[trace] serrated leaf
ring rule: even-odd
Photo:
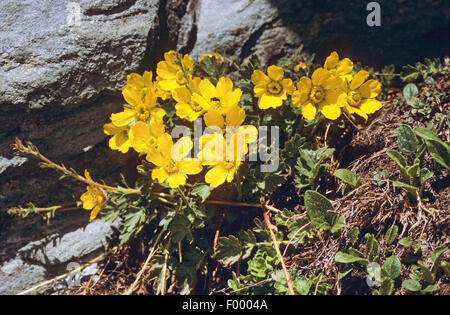
[[[401,271],[401,263],[398,257],[396,256],[391,256],[386,259],[386,260],[382,267],[382,270],[387,277],[391,279],[395,279],[400,275]]]
[[[240,258],[242,254],[242,248],[241,244],[235,236],[231,235],[228,237],[220,237],[218,240],[216,253],[215,258],[217,259],[225,265],[231,265],[237,262]]]
[[[191,223],[190,222],[186,216],[182,215],[175,215],[169,226],[169,230],[171,231],[172,239],[173,242],[176,243],[181,242],[185,237],[189,240],[192,239],[190,228]]]

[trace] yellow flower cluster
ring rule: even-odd
[[[105,195],[97,186],[93,185],[88,185],[87,190],[80,198],[83,204],[83,208],[91,211],[90,220],[91,221],[96,218],[97,215],[103,207],[106,200]],[[92,182],[92,178],[90,176],[89,172],[85,169],[85,178]]]
[[[105,134],[112,136],[109,141],[109,146],[124,153],[132,148],[139,153],[146,155],[146,159],[156,166],[152,171],[152,178],[162,184],[166,183],[172,188],[176,188],[186,183],[187,175],[199,174],[206,166],[205,182],[214,187],[233,180],[238,169],[248,152],[248,145],[257,140],[257,129],[250,125],[243,125],[246,117],[245,111],[239,105],[243,91],[234,87],[231,79],[221,76],[214,85],[209,79],[194,77],[194,62],[189,55],[182,55],[174,51],[168,51],[157,65],[155,81],[151,72],[145,72],[142,76],[136,73],[130,74],[122,91],[125,103],[123,112],[111,114],[111,123],[104,125]],[[347,58],[340,60],[337,52],[332,52],[322,67],[315,71],[310,78],[303,76],[295,86],[291,79],[286,78],[282,68],[274,65],[267,67],[267,74],[259,70],[254,70],[251,79],[260,109],[279,108],[290,95],[294,106],[301,108],[302,115],[309,120],[314,120],[319,110],[327,119],[337,119],[343,111],[365,117],[381,108],[381,103],[374,98],[380,93],[380,83],[375,80],[367,80],[369,72],[361,71],[352,76],[353,62]],[[199,154],[194,158],[190,157],[193,146],[191,139],[184,137],[175,142],[165,129],[163,120],[166,113],[158,104],[158,100],[164,100],[172,99],[175,103],[175,112],[178,117],[192,122],[202,116],[207,127],[215,127],[214,132],[205,134],[199,141]],[[216,53],[202,55],[201,60],[207,57],[214,57],[218,63],[224,62],[223,58]],[[83,197],[90,207],[93,202],[95,192],[91,189],[90,195]],[[298,71],[305,68],[306,64],[298,64],[293,71]]]
[[[256,140],[257,132],[254,126],[241,126],[245,119],[245,111],[238,106],[243,92],[234,86],[230,78],[221,77],[215,86],[209,80],[193,76],[194,60],[188,55],[182,56],[174,51],[170,51],[164,54],[164,60],[157,64],[157,81],[153,81],[152,72],[145,72],[143,76],[134,73],[128,76],[127,83],[121,91],[126,102],[124,111],[111,115],[111,123],[104,126],[105,133],[112,136],[109,142],[110,148],[125,153],[131,148],[140,153],[146,154],[146,159],[157,167],[152,172],[152,178],[160,183],[167,183],[172,189],[186,183],[186,176],[200,173],[204,166],[211,167],[205,176],[205,181],[214,187],[233,180],[235,173],[248,150],[246,145]],[[165,130],[163,122],[165,111],[157,105],[158,99],[166,100],[170,98],[176,102],[175,108],[177,117],[191,121],[203,116],[208,127],[215,127],[219,129],[216,134],[205,136],[200,141],[200,152],[196,159],[188,158],[194,145],[190,139],[182,138],[175,143],[170,135]],[[218,62],[224,61],[218,53],[204,54],[201,59],[214,56]],[[239,145],[246,147],[235,154],[230,154],[231,150]],[[234,127],[230,135],[224,136],[227,132],[226,127]],[[211,151],[210,147],[219,149]]]
[[[252,81],[254,85],[254,93],[258,100],[258,104],[260,109],[276,108],[282,105],[283,101],[287,99],[287,95],[292,95],[292,102],[295,107],[300,107],[303,117],[308,120],[314,120],[319,110],[326,118],[334,120],[341,116],[342,110],[350,114],[357,114],[367,120],[368,116],[381,108],[382,103],[375,99],[381,91],[381,84],[375,80],[367,80],[369,73],[363,70],[352,76],[353,62],[347,58],[340,60],[337,52],[332,52],[325,61],[324,66],[315,70],[310,78],[303,76],[294,88],[291,79],[284,79],[284,73],[282,68],[275,66],[268,67],[267,75],[259,70],[255,70],[252,76]],[[300,67],[294,70],[299,71]]]

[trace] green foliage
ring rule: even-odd
[[[424,79],[431,75],[440,74],[444,75],[448,74],[448,70],[444,70],[444,66],[441,62],[440,59],[436,58],[432,60],[428,58],[425,58],[424,62],[418,62],[414,65],[408,65],[403,67],[404,71],[402,73],[401,79],[405,82],[409,82],[414,81],[422,77]]]
[[[353,189],[357,188],[361,183],[360,177],[356,177],[351,171],[344,169],[339,169],[335,171],[334,176],[340,179],[344,184],[342,188],[342,193],[343,195],[347,192],[349,187]]]
[[[323,167],[329,166],[330,165],[322,162],[333,155],[334,149],[330,149],[326,147],[323,147],[316,150],[300,149],[300,158],[297,159],[297,164],[295,168],[298,172],[295,178],[296,183],[298,188],[304,188],[308,187],[311,189],[316,190],[318,186],[317,180]]]
[[[334,209],[330,201],[325,197],[319,193],[313,190],[309,190],[305,192],[305,207],[312,224],[318,229],[324,231],[329,230],[333,233],[337,232],[345,226],[345,217],[333,211]]]

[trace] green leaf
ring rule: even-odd
[[[434,249],[431,255],[431,257],[433,264],[432,270],[433,274],[436,274],[437,270],[438,269],[440,265],[440,261],[441,261],[445,252],[448,251],[448,248],[440,247],[438,247]]]
[[[242,254],[242,248],[241,244],[235,236],[231,235],[228,237],[220,237],[218,240],[216,253],[215,258],[217,259],[225,265],[231,265],[237,262],[240,258]]]
[[[390,279],[385,279],[381,284],[379,291],[380,295],[391,295],[393,291],[394,287],[394,281]]]
[[[389,259],[388,257],[382,267],[382,270],[386,276],[390,279],[395,279],[400,275],[401,269],[401,263],[398,257],[396,256],[390,256]]]
[[[410,156],[417,151],[418,145],[418,141],[416,136],[412,128],[407,125],[404,124],[399,127],[396,130],[398,137],[398,146],[401,152]]]
[[[194,186],[191,192],[192,195],[195,196],[200,197],[203,203],[207,198],[208,198],[212,190],[211,186],[210,185],[202,184],[198,185],[198,184]]]
[[[405,247],[411,247],[413,245],[413,241],[410,238],[406,237],[407,238],[402,238],[399,242],[399,244]]]
[[[357,179],[355,175],[350,171],[346,169],[339,169],[335,171],[334,176],[338,178],[345,183],[349,185],[353,188],[356,188],[357,184]]]
[[[348,233],[349,240],[351,245],[353,246],[357,241],[359,236],[360,231],[358,227],[353,227]]]
[[[403,90],[403,95],[408,105],[414,105],[416,100],[419,93],[418,87],[414,84],[412,83],[410,83],[406,85]]]
[[[428,267],[425,266],[422,261],[418,261],[417,264],[420,268],[424,277],[426,284],[434,284],[435,280],[435,278],[434,276]]]
[[[169,229],[171,232],[172,237],[172,241],[175,243],[181,242],[185,237],[189,240],[193,239],[192,238],[192,235],[190,229],[190,221],[183,215],[176,215],[170,224]]]
[[[348,268],[348,269],[344,271],[339,273],[339,277],[338,275],[339,280],[343,279],[344,277],[353,271],[353,268],[349,267],[351,268]]]
[[[331,228],[331,233],[336,233],[346,226],[346,220],[345,216],[336,214],[335,217],[334,223]]]
[[[450,146],[441,141],[438,141],[426,140],[426,143],[428,151],[435,161],[444,167],[448,170],[450,170]]]
[[[307,190],[304,197],[306,210],[311,221],[313,225],[320,229],[325,230],[329,230],[333,225],[333,218],[332,214],[336,214],[328,212],[334,209],[330,201],[325,197],[319,193],[312,190]]]
[[[385,235],[386,244],[389,245],[391,245],[395,240],[398,234],[398,227],[399,226],[395,225],[388,229]]]
[[[420,282],[416,280],[410,279],[408,279],[402,282],[402,287],[407,290],[412,292],[416,292],[420,291],[421,287]]]
[[[410,178],[408,174],[407,173],[406,166],[407,168],[407,162],[406,160],[401,153],[395,150],[389,150],[386,152],[389,157],[396,162],[400,170],[400,172],[404,181],[409,182]]]
[[[442,141],[432,130],[425,128],[414,128],[414,131],[416,135],[424,139],[425,140],[435,141],[442,142]]]
[[[356,256],[339,251],[335,255],[335,261],[341,263],[351,263],[358,262],[364,265],[368,265],[369,263],[369,261],[367,259]]]
[[[421,292],[427,294],[425,293],[430,293],[434,292],[438,290],[438,287],[435,285],[428,285],[425,289],[421,290]]]

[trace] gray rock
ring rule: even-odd
[[[15,257],[0,265],[0,294],[17,294],[47,280],[51,279],[60,274],[67,273],[72,266],[79,266],[79,262],[88,262],[94,256],[98,255],[103,251],[109,240],[113,238],[117,229],[120,224],[120,220],[113,223],[97,219],[92,222],[74,231],[70,232],[62,231],[58,234],[49,235],[39,240],[31,242],[19,249]],[[69,277],[65,284],[70,285],[82,278],[94,274],[97,266],[91,265],[77,275]]]

